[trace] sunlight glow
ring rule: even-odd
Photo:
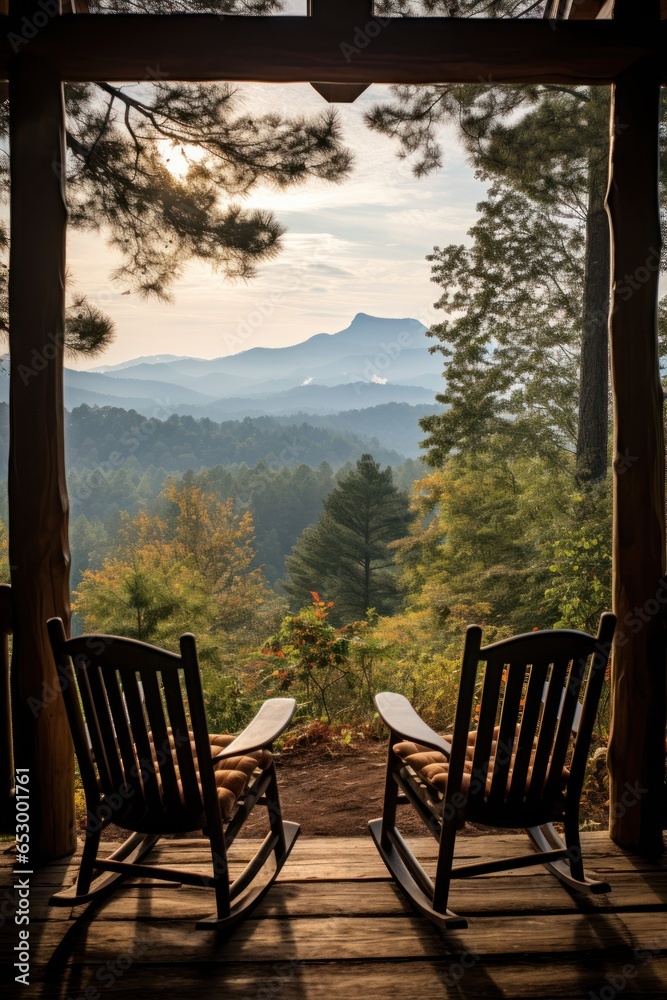
[[[177,178],[184,178],[190,168],[191,163],[200,161],[204,156],[204,150],[197,146],[176,144],[167,139],[158,141],[158,146],[160,154],[170,172]]]

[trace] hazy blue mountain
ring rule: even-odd
[[[65,404],[68,410],[82,404],[133,409],[143,415],[165,417],[172,413],[219,420],[241,419],[245,416],[308,414],[324,415],[390,404],[434,405],[434,393],[441,387],[442,359],[429,353],[425,325],[414,319],[384,319],[359,313],[347,328],[335,334],[320,333],[299,344],[277,348],[252,348],[237,354],[211,360],[164,354],[139,357],[114,366],[104,365],[87,371],[65,370]],[[7,371],[0,373],[0,401],[9,399]]]
[[[313,427],[345,434],[352,434],[377,442],[383,448],[392,449],[409,458],[424,457],[424,452],[419,446],[426,436],[419,426],[419,419],[442,411],[442,407],[435,403],[414,405],[392,402],[362,409],[346,411],[328,415],[323,415],[299,413],[272,419],[283,424],[300,424],[302,421]]]
[[[440,358],[429,354],[425,325],[414,319],[385,319],[358,313],[347,328],[334,334],[320,333],[299,344],[275,348],[258,347],[216,359],[174,358],[162,355],[135,359],[117,366],[102,366],[91,370],[90,374],[104,374],[113,378],[136,378],[174,383],[212,396],[253,394],[262,391],[276,391],[297,386],[308,380],[327,385],[336,385],[357,380],[367,381],[385,379],[391,382],[421,374],[438,375],[442,367]]]
[[[113,365],[100,365],[91,370],[102,373],[126,369],[137,366],[145,362],[151,364],[155,364],[171,362],[188,360],[189,356],[179,356],[171,354],[162,354],[158,355],[144,356]]]
[[[148,385],[145,379],[125,377],[111,377],[105,374],[65,369],[65,384],[73,389],[83,389],[99,393],[106,393],[119,397],[149,396],[163,401],[168,405],[179,403],[188,403],[203,404],[215,398],[192,388],[177,386],[172,382],[154,381]]]
[[[276,416],[298,414],[332,414],[350,410],[357,410],[388,403],[429,404],[434,405],[434,391],[422,387],[356,382],[345,385],[327,386],[313,384],[301,386],[277,393],[253,396],[225,398],[203,406],[177,406],[176,412],[207,417],[214,420],[237,418],[244,415],[257,416],[262,414]]]

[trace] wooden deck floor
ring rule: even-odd
[[[210,890],[148,882],[127,884],[86,919],[86,910],[48,907],[45,902],[55,888],[73,882],[75,862],[54,864],[31,877],[31,985],[16,986],[9,996],[101,1000],[116,996],[136,1000],[160,995],[167,1000],[306,1000],[349,996],[353,1000],[422,1000],[427,997],[500,998],[560,998],[667,997],[667,866],[656,866],[617,850],[603,833],[591,833],[584,836],[585,860],[610,882],[614,891],[607,897],[576,899],[543,869],[488,876],[454,884],[451,907],[471,918],[468,930],[442,933],[413,913],[389,880],[370,838],[301,838],[277,883],[259,909],[224,940],[194,928],[194,919],[213,912]],[[13,854],[2,855],[2,935],[3,979],[13,981],[12,952],[19,931],[10,914]],[[462,858],[510,856],[523,848],[524,838],[509,836],[460,838],[456,854]],[[153,853],[165,863],[204,870],[204,841],[169,841]],[[427,869],[432,866],[436,844],[429,839],[410,841]],[[233,851],[237,864],[249,856],[252,842],[239,840]]]

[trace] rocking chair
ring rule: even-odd
[[[237,737],[209,735],[194,635],[185,633],[180,640],[181,656],[138,641],[108,635],[87,635],[67,640],[61,619],[53,618],[47,623],[85,793],[87,813],[86,835],[77,882],[70,888],[53,895],[50,904],[74,906],[101,897],[127,877],[152,878],[214,888],[217,913],[196,923],[197,928],[226,929],[256,906],[280,872],[299,834],[299,825],[282,820],[271,744],[289,725],[295,709],[294,699],[279,698],[266,701],[246,729]],[[163,834],[182,834],[201,828],[210,839],[212,874],[203,874],[141,864]],[[267,805],[269,832],[253,858],[230,886],[227,851],[255,804]],[[132,833],[123,844],[105,859],[97,856],[101,833],[111,822]],[[268,878],[259,877],[273,853],[274,858]]]
[[[391,731],[383,815],[368,825],[387,868],[418,911],[442,928],[465,927],[468,921],[447,909],[451,880],[542,864],[569,888],[590,893],[608,893],[611,887],[592,874],[584,875],[579,834],[579,804],[591,737],[616,622],[614,614],[601,616],[598,637],[574,630],[548,630],[516,636],[481,648],[481,628],[472,625],[467,631],[453,735],[439,736],[418,715],[404,696],[392,693],[379,693],[375,700],[379,714]],[[494,827],[525,829],[535,849],[526,855],[485,862],[452,866],[456,836],[466,820]],[[403,838],[396,824],[397,806],[411,804],[439,843],[435,881],[427,874]],[[482,686],[477,726],[470,731],[474,698]],[[554,822],[563,823],[564,842],[555,828]]]

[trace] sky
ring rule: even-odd
[[[399,160],[393,141],[370,132],[363,122],[363,112],[376,102],[390,100],[389,87],[373,86],[351,105],[337,105],[346,144],[355,152],[352,176],[340,186],[314,180],[284,193],[258,186],[242,204],[271,210],[287,229],[279,258],[259,266],[257,277],[248,283],[231,283],[202,264],[191,264],[174,288],[171,305],[124,294],[109,278],[119,259],[105,244],[104,235],[69,231],[68,264],[76,290],[85,293],[115,321],[116,339],[102,356],[73,364],[81,369],[117,363],[142,355],[161,354],[219,357],[257,346],[282,346],[299,342],[317,333],[344,330],[358,311],[384,317],[415,318],[428,325],[440,316],[433,306],[439,290],[430,280],[430,264],[424,259],[435,245],[466,242],[466,233],[475,220],[475,205],[484,196],[485,187],[476,180],[453,133],[443,129],[444,168],[424,179],[414,179],[409,162]],[[247,109],[258,112],[307,113],[326,109],[326,102],[307,84],[276,85],[244,84],[238,90]]]

